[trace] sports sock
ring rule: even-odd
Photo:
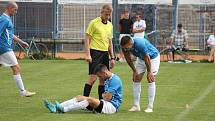
[[[86,108],[89,104],[90,103],[86,100],[82,100],[84,101],[76,102],[72,102],[68,105],[64,107],[64,112],[72,111],[75,110],[82,109]]]
[[[104,92],[104,85],[100,85],[99,84],[98,89],[99,100],[104,98],[102,96],[102,95]]]
[[[62,102],[60,105],[64,107],[71,105],[72,103],[76,103],[76,101],[77,103],[76,98],[72,98],[72,99]]]
[[[139,82],[134,82],[133,85],[133,91],[134,105],[135,105],[139,107],[140,107],[140,101],[141,87],[141,83]]]
[[[83,96],[85,96],[89,97],[91,91],[92,85],[86,84],[85,83],[84,89]]]
[[[20,74],[16,74],[18,75],[13,75],[13,78],[16,82],[16,84],[20,92],[24,92],[25,90],[23,82]]]
[[[85,96],[89,97],[91,91],[92,85],[86,84],[85,83],[84,89],[83,96]],[[93,111],[93,108],[91,106],[87,106],[86,108],[91,111]]]
[[[153,83],[148,83],[148,108],[153,108],[153,105],[156,92],[156,87],[155,82],[151,82]]]

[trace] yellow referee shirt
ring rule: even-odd
[[[109,40],[112,39],[113,35],[113,27],[112,23],[108,21],[108,23],[106,24],[102,23],[102,19],[99,17],[96,18],[89,23],[86,33],[90,35],[90,49],[93,49],[103,51],[108,51],[109,44]]]

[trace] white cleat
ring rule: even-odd
[[[140,108],[140,106],[137,106],[136,105],[132,106],[129,110],[131,112],[136,112],[141,111]]]
[[[21,92],[21,96],[26,97],[30,97],[36,94],[36,92],[31,92],[26,90],[26,91]]]
[[[150,108],[146,108],[144,111],[147,113],[152,113],[153,111],[154,110]]]

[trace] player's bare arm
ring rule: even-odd
[[[145,30],[145,28],[141,28],[143,29],[137,30],[138,33],[146,31]]]
[[[27,43],[23,41],[19,38],[17,36],[13,35],[13,40],[14,40],[22,45],[22,46],[27,48],[28,47],[29,47],[28,43]]]
[[[90,53],[90,46],[89,48],[90,44],[90,35],[88,34],[86,34],[85,49],[86,47],[86,56],[85,60],[90,63],[92,62],[92,59]]]
[[[108,51],[111,58],[110,64],[111,64],[110,68],[112,69],[114,67],[115,63],[114,57],[113,46],[112,39],[109,39],[109,46]]]
[[[150,56],[147,54],[145,56],[144,54],[144,59],[147,69],[147,79],[150,83],[154,82],[155,79],[153,73],[152,75],[151,66]]]
[[[125,59],[126,59],[126,61],[132,70],[133,72],[133,76],[132,80],[134,81],[139,80],[139,78],[135,67],[132,61],[131,56],[129,51],[123,51]]]
[[[124,56],[126,60],[126,61],[132,70],[133,71],[135,72],[136,70],[136,68],[135,68],[131,58],[130,52],[128,51],[123,51]]]
[[[134,28],[132,29],[132,33],[138,33],[138,30]]]

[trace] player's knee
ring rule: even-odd
[[[15,74],[19,74],[20,72],[20,66],[18,65],[14,65],[16,66],[12,66],[13,73]]]
[[[89,97],[88,96],[87,100],[89,104],[92,104],[93,102],[93,98]]]

